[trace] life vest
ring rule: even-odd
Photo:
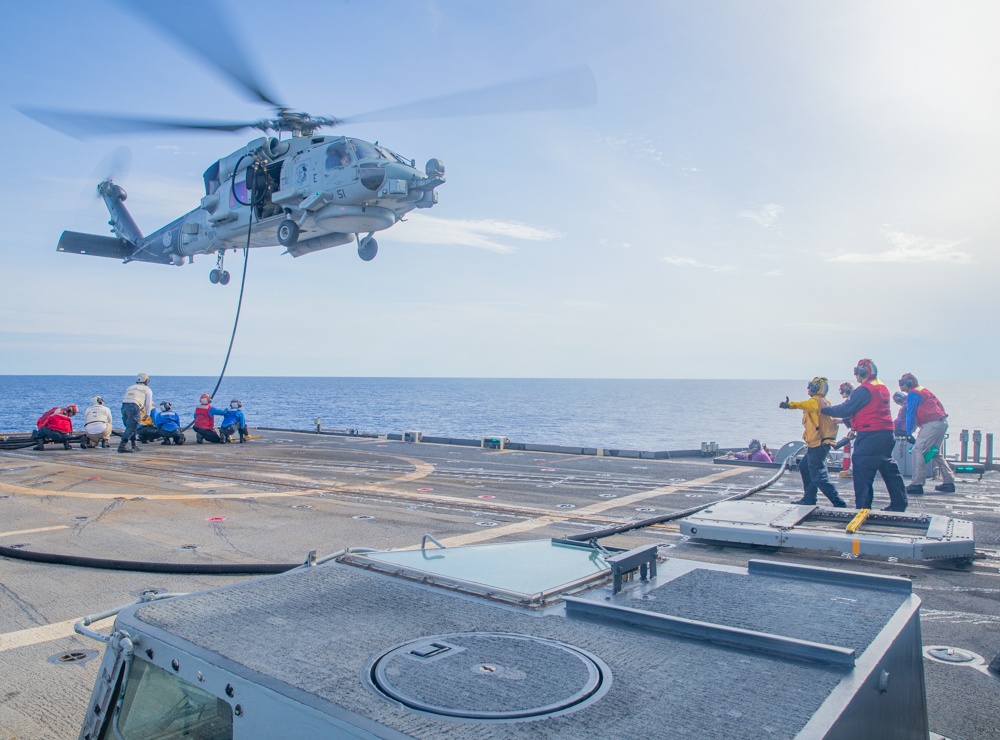
[[[59,411],[59,407],[53,407],[42,414],[38,419],[36,423],[36,428],[40,429],[47,426],[47,421],[55,412]]]
[[[917,406],[916,413],[916,426],[922,426],[929,422],[944,419],[947,415],[942,405],[936,396],[931,391],[921,386],[912,390],[922,396],[922,402]]]
[[[63,413],[60,407],[52,413],[48,415],[44,422],[43,426],[53,430],[64,434],[68,434],[72,433],[72,419]]]
[[[836,441],[838,430],[838,424],[835,418],[821,413],[817,413],[818,419],[818,424],[817,429],[821,444],[828,444],[833,445]],[[831,405],[824,395],[820,395],[815,396],[820,405],[820,409]]]
[[[130,385],[123,398],[123,403],[132,403],[141,408],[145,407],[147,385],[143,384],[137,384]]]
[[[214,429],[214,421],[211,412],[211,406],[205,406],[199,405],[195,410],[195,418],[194,427],[197,429]]]
[[[893,420],[890,410],[890,394],[888,388],[876,378],[864,381],[860,387],[867,388],[871,396],[869,402],[851,417],[851,427],[859,433],[879,431],[893,431]]]
[[[103,405],[95,405],[87,408],[85,412],[85,425],[89,425],[95,422],[100,422],[110,424],[112,420],[110,409]]]

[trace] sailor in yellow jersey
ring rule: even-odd
[[[846,504],[829,478],[826,462],[829,451],[836,440],[838,425],[834,419],[821,413],[821,409],[831,405],[826,398],[829,388],[829,383],[826,377],[815,377],[807,384],[808,400],[791,402],[787,398],[779,404],[780,408],[802,410],[803,439],[807,447],[806,454],[799,467],[803,483],[804,495],[796,504],[805,505],[815,505],[817,501],[817,491],[822,491],[835,508],[846,508]]]

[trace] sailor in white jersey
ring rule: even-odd
[[[137,452],[137,432],[144,411],[147,416],[153,407],[153,399],[152,392],[149,386],[149,376],[145,373],[138,373],[135,384],[129,387],[124,396],[122,406],[122,414],[124,429],[118,449],[118,453]],[[130,441],[131,447],[126,446]]]

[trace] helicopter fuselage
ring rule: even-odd
[[[124,206],[125,190],[106,179],[97,187],[111,214],[112,232],[117,239],[64,232],[58,250],[180,266],[197,254],[223,254],[228,248],[284,246],[293,258],[357,240],[361,259],[371,260],[378,248],[371,234],[391,227],[413,209],[431,207],[439,201],[435,188],[444,182],[444,165],[437,159],[428,160],[424,171],[391,150],[348,136],[299,136],[282,140],[264,136],[214,163],[204,174],[205,194],[199,207],[144,237]]]

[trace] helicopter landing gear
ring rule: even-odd
[[[282,246],[289,247],[295,244],[299,235],[299,227],[293,220],[286,219],[279,224],[277,230],[277,239]]]
[[[223,269],[224,257],[224,250],[219,250],[217,257],[217,267],[211,271],[209,277],[212,284],[228,285],[230,281],[230,273]]]
[[[378,247],[377,241],[370,234],[358,242],[358,254],[361,259],[365,261],[371,261],[377,255]]]

